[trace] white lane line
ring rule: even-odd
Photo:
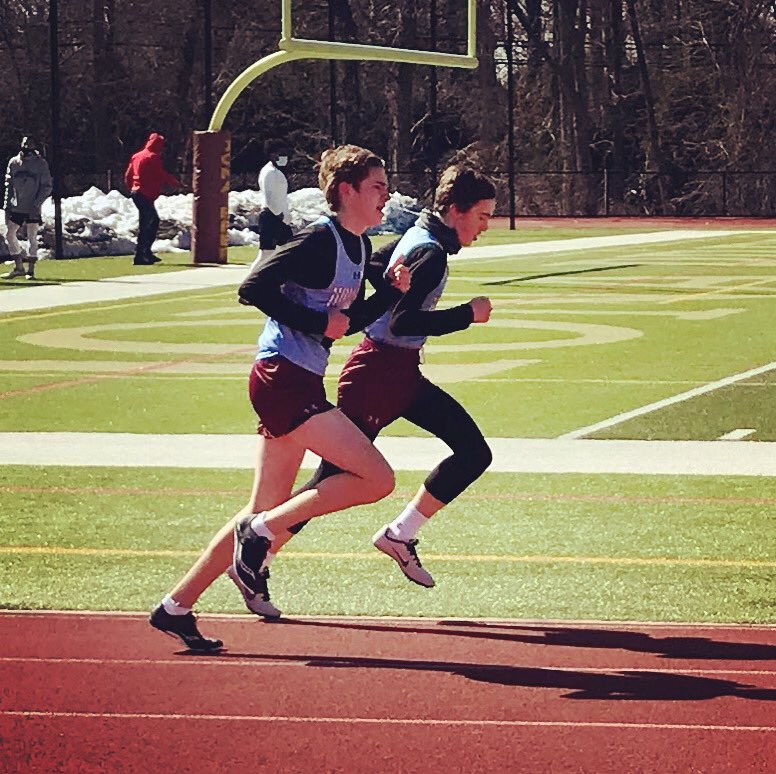
[[[337,665],[349,661],[347,657],[321,655],[306,655],[300,658],[250,656],[245,658],[228,656],[229,650],[224,650],[224,656],[197,656],[193,654],[164,659],[153,658],[141,659],[79,657],[36,657],[14,656],[0,657],[0,663],[23,664],[72,664],[122,666],[195,666],[199,668],[204,666],[275,667],[298,667],[307,668],[312,665],[325,668],[328,660]],[[607,667],[575,667],[566,665],[518,665],[467,663],[436,664],[412,660],[386,658],[383,665],[378,658],[373,663],[364,663],[362,668],[369,669],[377,667],[390,669],[397,661],[425,666],[431,671],[445,672],[468,668],[491,670],[513,669],[522,670],[527,668],[544,671],[609,675],[636,674],[718,675],[753,676],[776,676],[776,670],[664,668],[659,665],[630,667],[611,666]],[[536,642],[540,646],[544,646],[543,642]]]
[[[491,719],[441,719],[362,717],[281,716],[163,713],[131,713],[55,712],[30,710],[26,711],[0,711],[1,716],[33,718],[78,718],[134,720],[174,720],[232,722],[239,721],[258,722],[356,725],[360,724],[424,726],[515,727],[605,728],[613,729],[728,731],[733,732],[776,732],[776,726],[749,726],[692,724],[556,721],[501,720]]]
[[[611,427],[629,420],[714,391],[752,377],[766,373],[776,369],[776,361],[768,364],[737,374],[710,383],[670,397],[615,416],[597,423],[563,434],[557,438],[565,440],[579,439],[594,432]]]
[[[737,429],[724,434],[717,439],[720,440],[727,440],[734,441],[741,440],[750,436],[756,432],[756,429],[749,429],[744,428],[740,429]]]
[[[588,628],[592,625],[610,627],[616,630],[639,630],[645,627],[655,630],[688,629],[713,632],[720,629],[731,631],[776,631],[776,625],[741,622],[639,621],[588,619],[536,619],[469,617],[458,616],[446,617],[375,616],[342,615],[336,616],[314,615],[296,615],[286,620],[296,621],[374,625],[379,624],[427,625],[429,632],[437,632],[440,626],[456,627],[456,625],[468,627],[474,624],[483,629],[553,627],[562,627],[571,629]],[[109,620],[124,619],[146,623],[148,619],[148,612],[84,610],[41,610],[0,610],[0,624],[6,620],[18,618],[54,617]],[[247,623],[252,626],[256,625],[257,617],[244,613],[208,613],[199,613],[200,618]]]

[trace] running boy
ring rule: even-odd
[[[382,221],[382,209],[388,198],[384,161],[363,147],[347,145],[323,152],[318,180],[334,216],[325,216],[293,238],[251,273],[238,290],[241,300],[262,309],[268,316],[249,381],[249,396],[259,419],[257,456],[253,488],[249,502],[215,537],[191,569],[151,614],[150,625],[181,640],[192,650],[216,650],[222,641],[201,636],[191,609],[206,588],[227,568],[234,549],[235,565],[232,575],[251,610],[269,618],[281,615],[268,599],[266,555],[274,539],[288,540],[286,527],[314,517],[383,498],[393,491],[393,470],[360,430],[325,398],[323,379],[332,341],[377,319],[391,299],[377,293],[364,301],[364,273],[372,247],[363,232]],[[292,497],[292,486],[307,449],[334,463],[339,473]],[[397,269],[394,276],[400,277],[407,270]]]

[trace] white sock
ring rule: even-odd
[[[415,538],[418,531],[429,520],[411,504],[408,504],[405,508],[388,526],[393,536],[405,542]]]
[[[168,614],[177,616],[181,615],[185,615],[191,612],[191,609],[180,605],[168,594],[163,599],[161,603],[163,607]]]
[[[255,515],[251,522],[251,527],[256,534],[267,538],[271,541],[275,538],[275,534],[268,528],[264,522],[265,514],[264,512]]]

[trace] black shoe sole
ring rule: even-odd
[[[160,628],[152,624],[153,628],[162,633],[178,641],[188,650],[200,653],[217,652],[223,649],[223,642],[216,640],[219,644],[207,645],[200,647],[187,643],[183,637],[175,632]]]

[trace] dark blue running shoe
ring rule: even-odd
[[[198,630],[195,615],[191,612],[184,615],[170,615],[161,604],[151,612],[149,620],[151,626],[168,635],[179,638],[186,647],[193,651],[205,652],[216,651],[222,648],[223,644],[221,640],[204,637]]]
[[[254,514],[249,514],[235,523],[235,532],[233,562],[234,579],[239,585],[243,586],[253,595],[263,596],[266,592],[266,581],[261,573],[261,569],[271,544],[270,540],[266,537],[257,535],[250,525]]]

